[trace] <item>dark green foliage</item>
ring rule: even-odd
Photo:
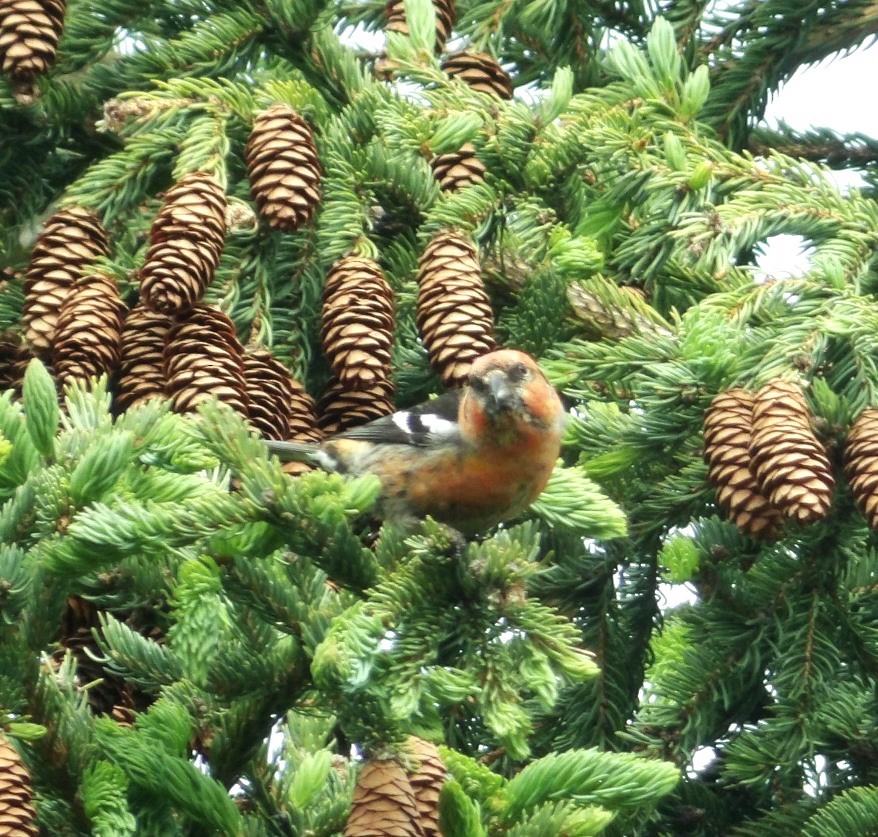
[[[238,416],[214,403],[181,417],[159,401],[116,415],[111,380],[57,393],[48,367],[32,362],[19,401],[12,390],[0,396],[0,698],[5,734],[20,737],[44,832],[62,835],[338,835],[345,828],[360,759],[398,757],[411,733],[440,742],[451,779],[441,792],[440,817],[447,835],[869,834],[877,817],[878,547],[850,495],[842,465],[846,429],[863,408],[878,405],[878,317],[875,306],[878,209],[867,189],[840,193],[824,168],[863,167],[874,181],[875,137],[756,126],[769,95],[800,66],[857,48],[878,30],[871,1],[611,2],[460,0],[453,45],[491,54],[510,72],[518,96],[506,102],[447,79],[434,52],[431,2],[406,0],[411,36],[382,37],[384,2],[300,0],[70,0],[57,62],[29,98],[0,78],[0,268],[0,327],[18,327],[29,251],[43,219],[62,205],[96,209],[112,243],[103,265],[134,306],[150,229],[166,189],[190,171],[213,174],[230,199],[225,248],[205,300],[229,314],[243,343],[268,347],[318,399],[330,377],[319,339],[323,279],[334,261],[351,253],[376,260],[394,291],[397,319],[391,369],[398,407],[419,402],[439,389],[415,326],[418,257],[435,233],[452,227],[476,242],[500,342],[536,353],[572,411],[561,464],[529,514],[467,544],[432,522],[402,533],[372,519],[378,482],[314,472],[290,479]],[[734,385],[754,389],[778,376],[800,383],[839,483],[828,517],[804,528],[789,522],[774,542],[753,542],[720,516],[703,457],[702,421],[715,394]],[[321,199],[314,221],[291,234],[270,230],[255,213],[243,155],[255,114],[278,101],[290,106],[312,127],[322,170]],[[810,265],[789,278],[760,276],[752,255],[775,233],[799,233],[810,247]],[[468,143],[486,168],[484,181],[443,193],[429,162]],[[686,584],[686,604],[666,604]]]

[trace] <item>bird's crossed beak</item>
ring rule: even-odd
[[[490,413],[496,415],[510,409],[517,404],[517,393],[515,388],[510,382],[504,371],[495,369],[490,372],[487,377],[488,391],[486,402],[486,407]]]

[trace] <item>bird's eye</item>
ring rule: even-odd
[[[510,380],[517,382],[521,381],[527,378],[530,373],[530,370],[528,366],[522,362],[518,362],[511,366],[507,373]]]

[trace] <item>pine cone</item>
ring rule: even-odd
[[[184,312],[198,302],[213,278],[219,262],[225,239],[226,196],[220,185],[210,175],[197,172],[186,175],[164,194],[164,203],[153,222],[150,232],[150,243],[140,275],[142,304],[149,310],[172,315]]]
[[[775,380],[763,386],[755,396],[750,446],[751,468],[764,495],[787,516],[806,524],[824,518],[831,505],[835,481],[826,452],[811,430],[811,416],[807,403],[798,386],[784,380]]]
[[[121,354],[119,366],[118,386],[115,401],[116,409],[121,412],[146,401],[151,398],[161,398],[165,396],[166,386],[163,355],[167,335],[173,321],[169,316],[147,310],[141,304],[127,313],[121,332]]]
[[[447,386],[458,386],[466,381],[472,361],[496,347],[493,337],[493,312],[482,282],[475,246],[458,233],[445,231],[437,234],[426,248],[419,261],[418,281],[419,287],[416,322],[434,368]]]
[[[291,413],[295,397],[294,382],[288,369],[273,357],[267,349],[249,348],[243,356],[243,372],[249,403],[250,422],[266,439],[285,440],[290,436]]]
[[[193,307],[170,328],[164,350],[164,372],[167,383],[167,391],[176,412],[191,412],[201,403],[215,397],[229,405],[243,416],[248,416],[248,403],[242,365],[243,348],[237,339],[234,324],[224,312],[207,305],[200,304]]]
[[[713,400],[704,420],[704,454],[709,466],[708,477],[717,490],[717,499],[720,506],[740,530],[753,538],[766,539],[776,537],[783,523],[783,516],[761,492],[751,471],[749,449],[754,395],[744,389],[734,388],[718,394]]]
[[[318,441],[323,438],[323,434],[318,426],[317,417],[317,410],[315,402],[302,383],[293,378],[293,394],[291,402],[289,435],[288,439],[296,441]]]
[[[53,352],[53,365],[58,382],[62,387],[72,380],[86,380],[114,372],[119,363],[121,347],[121,333],[125,309],[114,277],[96,272],[78,278],[61,306],[57,323]]]
[[[348,390],[337,380],[332,380],[327,386],[317,405],[318,425],[325,435],[329,436],[351,427],[360,425],[393,413],[393,384],[387,380],[377,381],[371,388],[363,390]]]
[[[67,653],[76,661],[76,684],[83,690],[90,709],[94,714],[105,714],[126,725],[133,722],[133,710],[144,710],[154,702],[156,695],[142,690],[131,681],[125,679],[106,665],[107,660],[94,633],[101,630],[100,611],[93,603],[78,596],[69,596],[61,620],[58,650],[53,653],[51,659],[56,670],[60,667]],[[150,640],[160,644],[164,642],[164,636],[160,629],[142,624],[144,611],[136,610],[116,616],[128,626]]]
[[[513,88],[511,78],[502,68],[497,61],[487,54],[464,51],[448,54],[442,64],[442,69],[450,77],[460,79],[473,89],[508,100],[513,97]]]
[[[39,829],[36,823],[36,814],[33,804],[33,793],[30,776],[17,751],[8,740],[0,735],[0,833],[14,837],[37,837]]]
[[[25,83],[46,72],[55,62],[57,46],[63,29],[66,4],[65,0],[4,0],[0,5],[0,68],[13,82]]]
[[[23,343],[20,335],[12,330],[0,333],[0,391],[14,390],[17,398],[21,396],[24,375],[28,364],[31,358],[31,354]]]
[[[437,53],[442,52],[451,33],[456,17],[456,12],[454,0],[433,0],[436,24],[435,47]],[[385,9],[386,22],[384,31],[391,31],[406,35],[410,34],[406,20],[404,0],[388,0]]]
[[[107,236],[96,215],[90,210],[78,207],[58,211],[48,219],[32,250],[30,265],[24,281],[25,298],[22,317],[25,339],[34,352],[46,358],[50,353],[60,308],[76,278],[84,272],[91,269],[98,258],[109,253]]]
[[[52,655],[51,659],[55,670],[59,670],[68,652],[76,663],[76,682],[81,689],[90,684],[86,692],[87,704],[95,714],[111,713],[116,703],[129,700],[127,683],[123,679],[106,670],[99,660],[103,657],[91,630],[99,628],[98,610],[92,603],[77,596],[69,596],[62,619],[61,633],[58,639],[58,648]]]
[[[870,408],[863,411],[854,422],[848,434],[845,449],[845,467],[853,496],[864,515],[870,528],[878,530],[878,409]]]
[[[600,296],[587,282],[571,282],[566,288],[566,295],[576,317],[583,325],[588,336],[593,339],[619,340],[634,334],[653,333],[662,329],[656,321],[648,319],[642,312],[645,308],[649,310],[642,291],[638,288],[627,286],[614,287],[612,292],[619,296],[618,305],[612,298],[608,301]]]
[[[324,437],[317,423],[316,406],[314,401],[300,382],[295,379],[291,379],[292,387],[292,397],[290,403],[290,419],[287,439],[302,442],[318,442]],[[282,463],[282,470],[291,475],[298,475],[313,469],[311,465],[301,462],[291,461]]]
[[[406,752],[414,758],[408,777],[415,799],[422,827],[425,837],[443,837],[439,826],[439,797],[441,789],[447,778],[447,771],[435,743],[411,735],[407,741]]]
[[[443,191],[456,191],[475,183],[483,182],[486,169],[485,165],[478,159],[474,145],[466,142],[459,151],[437,155],[432,159],[431,164],[434,176]]]
[[[364,764],[360,772],[354,792],[353,805],[343,833],[347,837],[424,837],[412,789],[404,770],[393,760],[374,760]]]
[[[394,321],[394,302],[393,293],[377,264],[366,258],[348,256],[335,263],[328,273],[323,293],[321,339],[333,373],[345,388],[361,390],[370,388],[378,381],[387,380],[391,361]]]
[[[319,203],[322,170],[311,130],[306,122],[288,105],[279,102],[255,117],[245,154],[252,195],[262,216],[272,228],[290,231],[294,231],[311,220]]]

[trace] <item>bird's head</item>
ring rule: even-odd
[[[478,421],[480,413],[483,420],[494,426],[494,432],[501,432],[505,429],[511,432],[516,428],[533,427],[550,428],[557,424],[563,412],[558,394],[547,380],[533,358],[522,351],[511,349],[502,349],[482,356],[474,361],[467,384],[465,400],[470,400],[471,420]]]

